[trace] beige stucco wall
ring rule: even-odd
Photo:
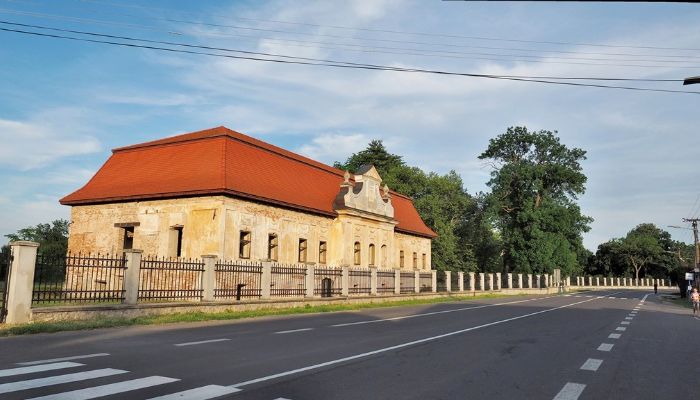
[[[140,223],[134,230],[133,248],[142,249],[145,255],[170,256],[174,252],[176,236],[172,234],[172,226],[183,226],[182,256],[196,258],[209,254],[230,260],[239,258],[240,231],[251,231],[251,260],[267,259],[268,234],[278,234],[278,261],[282,263],[298,263],[299,238],[308,239],[307,262],[318,263],[320,241],[326,241],[328,246],[327,265],[354,265],[354,242],[361,242],[361,267],[369,266],[369,244],[375,244],[375,266],[383,268],[399,268],[399,250],[404,249],[406,256],[405,269],[412,269],[412,252],[418,253],[418,267],[422,270],[421,255],[426,254],[426,269],[430,269],[430,239],[393,232],[394,224],[385,218],[346,214],[331,218],[223,196],[205,196],[203,197],[146,201],[72,207],[69,246],[71,252],[116,253],[122,250],[123,229],[115,227],[115,223]],[[386,245],[386,256],[382,257],[382,245]]]

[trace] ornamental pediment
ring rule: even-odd
[[[335,210],[345,210],[350,209],[378,215],[392,219],[394,218],[394,209],[391,200],[391,195],[387,184],[382,185],[382,179],[375,167],[371,165],[363,165],[351,179],[350,173],[346,171],[343,182],[340,184],[340,188],[333,205]]]

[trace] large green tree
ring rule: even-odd
[[[491,190],[488,201],[503,242],[504,272],[539,273],[551,273],[554,268],[561,268],[564,275],[570,275],[582,268],[586,261],[578,259],[584,254],[581,235],[588,230],[592,219],[583,215],[575,201],[585,190],[586,177],[579,162],[585,159],[585,151],[578,148],[569,148],[561,143],[555,132],[543,130],[531,133],[526,127],[509,127],[506,132],[490,140],[488,147],[478,158],[487,161],[493,168],[488,184]]]
[[[433,267],[439,270],[474,271],[478,269],[477,260],[487,258],[482,254],[476,254],[475,250],[489,249],[481,243],[488,240],[480,237],[478,241],[472,241],[480,233],[488,233],[487,237],[493,237],[491,231],[474,229],[472,225],[485,223],[479,214],[481,209],[474,198],[468,194],[459,175],[454,171],[441,175],[433,172],[427,173],[418,168],[406,165],[401,156],[389,153],[380,140],[371,141],[366,149],[352,155],[343,163],[337,162],[333,165],[339,168],[354,172],[365,164],[371,164],[375,166],[386,184],[392,189],[413,199],[415,206],[422,218],[439,236],[432,241],[432,257]]]
[[[11,241],[31,241],[39,243],[38,253],[54,257],[66,256],[67,250],[69,221],[61,219],[49,223],[45,223],[21,229],[17,233],[5,235]]]

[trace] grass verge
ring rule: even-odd
[[[428,299],[415,299],[375,303],[320,305],[315,306],[308,304],[299,307],[281,308],[268,308],[245,311],[235,311],[229,310],[215,313],[197,312],[189,312],[137,317],[127,318],[123,317],[107,318],[103,317],[86,320],[51,322],[40,322],[25,324],[12,325],[0,328],[0,337],[31,334],[83,330],[140,325],[152,325],[176,323],[227,320],[233,320],[259,317],[332,312],[391,307],[442,303],[469,300],[508,297],[513,297],[508,295],[487,294],[475,296],[450,296]]]
[[[664,300],[681,307],[686,308],[692,310],[692,305],[690,302],[687,298],[681,298],[679,294],[671,295],[667,295],[669,294],[661,296]]]

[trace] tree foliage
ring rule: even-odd
[[[578,148],[570,149],[561,143],[555,132],[547,131],[529,132],[526,127],[509,127],[506,132],[490,140],[488,147],[478,158],[488,160],[493,169],[488,185],[492,189],[488,199],[489,209],[495,217],[495,223],[501,234],[504,258],[504,272],[535,273],[550,273],[556,268],[561,268],[564,275],[570,275],[581,268],[587,262],[580,257],[587,257],[583,248],[581,235],[588,230],[592,219],[583,215],[575,201],[585,190],[586,177],[579,162],[585,159],[585,151]]]
[[[422,218],[439,236],[432,241],[432,257],[433,267],[439,270],[470,271],[478,271],[478,265],[487,266],[494,264],[487,254],[493,254],[493,234],[487,227],[479,201],[468,194],[459,175],[454,170],[442,175],[431,172],[427,173],[418,168],[406,165],[401,156],[389,153],[380,140],[371,141],[366,149],[350,156],[344,163],[336,162],[335,167],[354,172],[363,164],[371,164],[376,167],[384,182],[392,189],[413,199],[417,210]],[[480,264],[476,261],[487,261]]]
[[[24,228],[13,234],[5,235],[11,241],[31,241],[39,243],[38,253],[46,255],[59,257],[65,255],[67,251],[68,239],[68,233],[69,221],[61,219],[49,223],[39,224],[35,226]]]

